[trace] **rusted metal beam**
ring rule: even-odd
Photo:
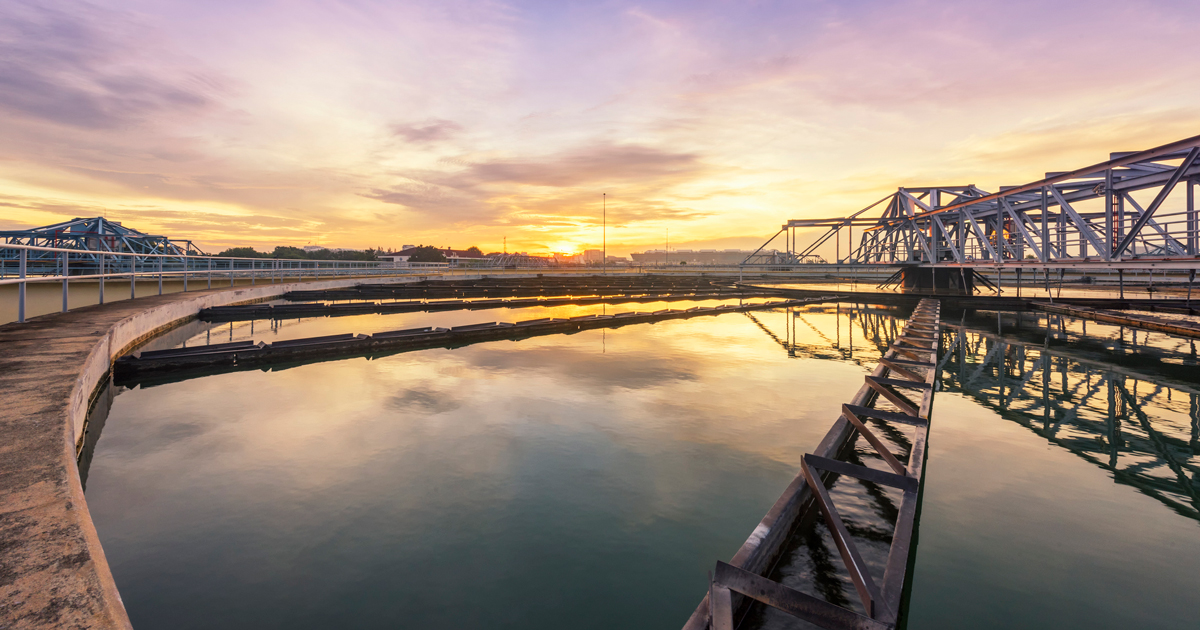
[[[714,581],[729,589],[816,625],[833,630],[843,629],[856,630],[891,630],[894,626],[883,623],[775,582],[718,560]]]
[[[840,475],[845,475],[879,484],[897,488],[905,491],[917,489],[917,480],[913,478],[842,461],[808,454],[804,456],[804,462],[813,468],[817,468]]]
[[[857,429],[862,436],[872,445],[888,465],[899,475],[907,475],[906,468],[891,452],[881,440],[863,423],[861,419],[851,411],[849,405],[843,405],[843,414]]]
[[[883,384],[878,382],[870,377],[866,377],[866,384],[904,412],[910,415],[918,415],[917,408],[913,406],[910,401],[894,392]]]
[[[916,426],[924,426],[928,424],[928,420],[916,416],[888,411],[853,405],[843,405],[857,416],[874,418]]]
[[[903,359],[891,358],[887,360],[893,363],[914,367],[930,368],[935,367],[935,363],[924,361],[907,360]]]
[[[817,503],[836,544],[866,611],[873,618],[880,612],[881,593],[871,577],[867,567],[849,533],[822,480],[814,474],[806,461],[801,463],[801,468],[810,487],[817,497]]]
[[[879,362],[888,367],[890,371],[894,372],[901,375],[905,378],[916,381],[923,381],[924,377],[910,370],[907,366],[885,358],[881,358]]]
[[[710,587],[710,601],[712,609],[711,613],[712,621],[711,626],[713,630],[734,630],[732,599],[730,589],[714,580]]]
[[[728,565],[719,561],[710,591],[685,626],[685,630],[731,627],[740,597],[747,597],[826,628],[869,628],[873,630],[893,630],[898,619],[915,518],[919,486],[924,463],[928,416],[936,373],[936,338],[926,339],[928,347],[912,345],[911,341],[897,339],[883,357],[815,450],[805,456],[798,475]],[[762,574],[773,566],[792,528],[809,504],[820,509],[865,606],[867,617],[763,578]],[[903,498],[883,583],[875,584],[829,494],[826,482],[836,475],[845,475],[902,490]],[[907,467],[903,465],[861,419],[870,418],[914,427],[916,432]],[[896,473],[855,465],[834,458],[851,443],[856,434],[862,434]],[[935,331],[940,327],[937,301],[923,300],[899,336],[913,338],[914,322]],[[880,394],[898,406],[902,413],[872,409],[872,405]],[[921,403],[914,403],[893,391],[893,387],[918,390],[923,393]],[[723,598],[730,593],[730,610],[726,614]],[[892,374],[906,378],[888,378]]]

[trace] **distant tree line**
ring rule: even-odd
[[[383,253],[383,249],[369,249],[361,251],[336,251],[325,249],[306,251],[300,248],[291,246],[277,246],[272,252],[260,252],[251,247],[237,247],[229,248],[217,254],[217,256],[243,258],[259,258],[309,260],[373,261],[379,253]]]
[[[374,261],[378,255],[397,253],[392,250],[385,250],[381,247],[359,251],[338,251],[323,249],[308,251],[294,246],[278,246],[269,252],[260,252],[252,247],[233,247],[220,252],[217,256],[241,258],[255,258],[313,260]],[[440,247],[421,245],[404,251],[410,253],[410,262],[445,262],[447,260]],[[483,256],[482,250],[475,246],[471,246],[465,251],[476,256]],[[487,255],[500,255],[496,253]]]
[[[409,262],[424,262],[429,263],[446,262],[446,257],[439,248],[432,246],[419,245],[419,246],[404,251],[410,254]]]

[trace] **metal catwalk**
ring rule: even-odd
[[[814,252],[831,240],[836,243],[837,263],[850,264],[1028,268],[1196,269],[1200,264],[1200,231],[1195,198],[1200,179],[1200,135],[1144,151],[1111,153],[1109,160],[1067,172],[1049,172],[1044,179],[1018,186],[1001,186],[999,192],[989,192],[974,185],[904,187],[857,212],[838,218],[789,220],[759,251],[782,234],[787,242],[786,252],[767,259],[758,253],[747,258],[745,264],[795,264],[820,261]],[[797,229],[827,228],[805,248],[797,246]],[[846,240],[844,256],[840,241]]]

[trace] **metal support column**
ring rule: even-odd
[[[1116,211],[1117,215],[1116,226],[1114,236],[1114,254],[1117,245],[1123,238],[1124,234],[1125,210],[1125,198],[1123,194],[1117,195],[1116,206]]]
[[[1113,171],[1111,168],[1106,170],[1105,175],[1105,243],[1106,251],[1100,253],[1105,260],[1110,260],[1115,249],[1118,239],[1115,238],[1114,229],[1114,208],[1113,179]]]
[[[69,287],[69,255],[66,251],[62,253],[63,259],[62,270],[63,274],[62,287],[62,312],[67,312],[69,305],[68,295]]]
[[[20,249],[19,268],[19,278],[23,281],[18,284],[18,323],[25,323],[27,288],[27,282],[24,281],[27,275],[27,266],[28,250]]]
[[[1189,255],[1197,255],[1198,251],[1197,242],[1197,219],[1195,201],[1195,189],[1198,182],[1195,180],[1189,180],[1186,184],[1186,225],[1187,233],[1186,237],[1187,251]]]
[[[1042,246],[1041,250],[1042,256],[1041,262],[1045,263],[1049,262],[1049,254],[1051,247],[1049,234],[1048,213],[1048,191],[1044,185],[1041,189],[1041,234]]]

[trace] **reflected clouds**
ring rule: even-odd
[[[402,394],[392,397],[387,403],[389,407],[402,410],[413,408],[428,414],[437,414],[455,410],[461,407],[463,403],[455,398],[453,393],[438,389],[420,389],[410,388]]]
[[[657,388],[700,379],[694,366],[687,362],[662,363],[645,361],[639,354],[619,353],[598,360],[593,347],[557,347],[544,345],[530,348],[493,346],[481,346],[469,356],[472,368],[489,371],[503,370],[515,376],[532,371],[569,377],[572,381],[598,395],[613,393],[617,390]],[[622,341],[613,332],[605,332],[617,346]]]

